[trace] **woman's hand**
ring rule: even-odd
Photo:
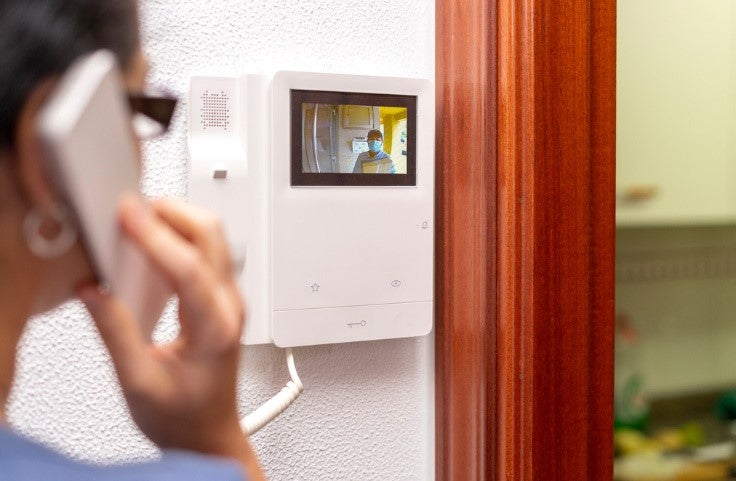
[[[179,298],[180,334],[172,343],[158,346],[144,338],[137,322],[119,301],[89,286],[79,293],[93,316],[114,363],[126,399],[134,420],[145,434],[160,447],[185,449],[233,458],[241,462],[252,480],[263,479],[258,463],[240,427],[236,404],[236,382],[244,315],[244,306],[232,272],[230,257],[220,222],[213,215],[178,201],[162,200],[146,206],[133,195],[121,201],[121,221],[124,231],[148,257],[150,262],[167,277]]]

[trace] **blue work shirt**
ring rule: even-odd
[[[389,155],[381,149],[374,157],[370,157],[369,151],[367,151],[360,153],[356,161],[353,171],[353,173],[362,173],[362,164],[366,162],[371,162],[386,159],[392,160]],[[396,173],[395,165],[392,161],[390,171],[391,175]]]
[[[73,461],[47,448],[19,436],[3,427],[0,427],[0,481],[196,481],[245,481],[242,472],[236,464],[217,458],[178,451],[165,451],[160,461],[114,466],[91,465]]]

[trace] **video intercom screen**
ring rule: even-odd
[[[332,186],[358,185],[365,186],[416,186],[416,96],[296,90],[291,90],[291,185]]]

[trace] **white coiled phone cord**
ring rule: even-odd
[[[246,416],[241,421],[241,427],[248,435],[252,435],[274,419],[287,409],[300,394],[303,390],[303,386],[296,370],[292,350],[286,348],[287,364],[291,379],[282,390],[254,411]]]

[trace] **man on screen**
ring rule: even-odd
[[[356,161],[353,171],[353,173],[364,173],[363,163],[371,163],[379,161],[385,161],[390,162],[390,173],[395,175],[396,171],[395,165],[389,155],[383,151],[383,135],[380,130],[373,129],[368,132],[367,137],[368,146],[369,150],[365,152],[360,153]]]

